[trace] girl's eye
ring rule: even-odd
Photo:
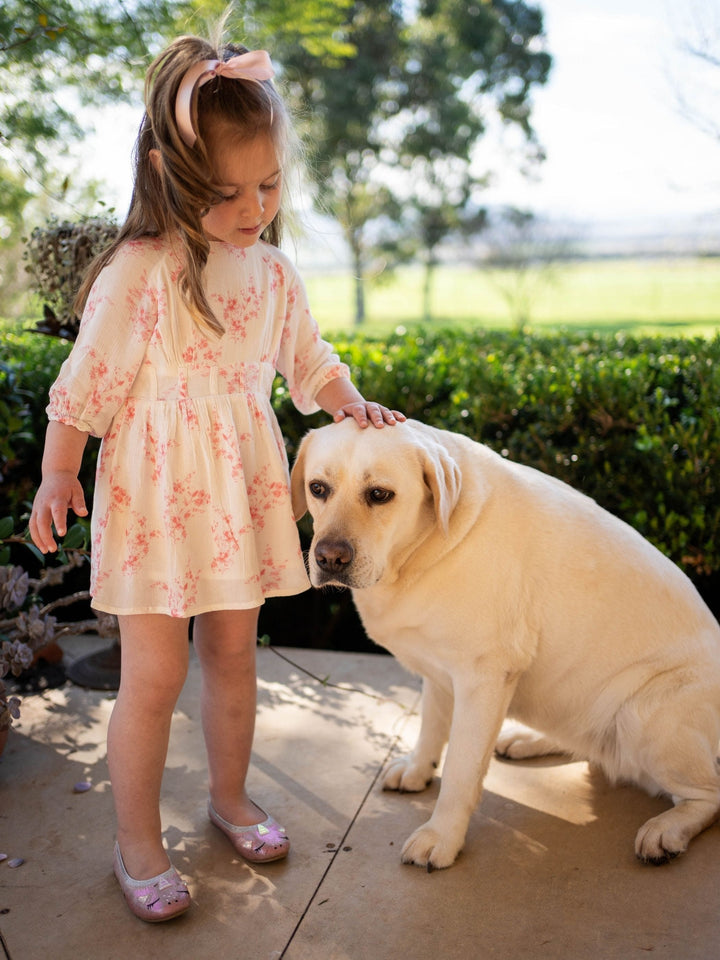
[[[231,201],[236,198],[237,194],[233,194],[225,195],[214,200],[211,205],[211,208],[222,205]],[[207,211],[202,214],[205,215],[208,211]]]
[[[275,190],[279,187],[280,183],[280,179],[279,177],[273,181],[274,182],[262,184],[261,189],[266,192],[271,192]]]

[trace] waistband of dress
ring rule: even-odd
[[[162,374],[150,365],[141,367],[130,391],[130,396],[135,398],[166,401],[173,401],[219,395],[251,393],[270,396],[275,375],[275,368],[269,363],[254,362],[222,366],[211,366],[200,371],[187,367],[181,367],[172,375]]]

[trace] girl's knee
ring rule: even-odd
[[[203,668],[212,668],[216,666],[222,669],[231,669],[232,665],[246,662],[254,664],[255,653],[257,642],[257,630],[258,608],[250,610],[230,611],[217,611],[197,616],[194,625],[193,636],[195,648]]]
[[[189,660],[189,649],[187,621],[174,621],[166,617],[134,617],[121,618],[121,684],[120,693],[127,696],[147,710],[163,713],[174,706],[185,682]]]
[[[177,664],[174,669],[166,663],[161,667],[148,663],[146,669],[137,668],[122,675],[118,697],[126,697],[145,715],[163,715],[174,709],[184,685],[187,674],[186,665]]]

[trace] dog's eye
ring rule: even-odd
[[[326,485],[318,481],[313,481],[308,484],[308,488],[312,496],[317,499],[324,499],[327,495],[327,489]]]
[[[369,490],[367,496],[368,502],[371,504],[384,504],[392,500],[395,495],[393,491],[377,487]]]

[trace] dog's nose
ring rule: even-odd
[[[349,565],[353,559],[354,553],[352,546],[346,540],[333,540],[328,538],[319,540],[315,547],[314,554],[316,562],[321,569],[327,571],[340,571]]]

